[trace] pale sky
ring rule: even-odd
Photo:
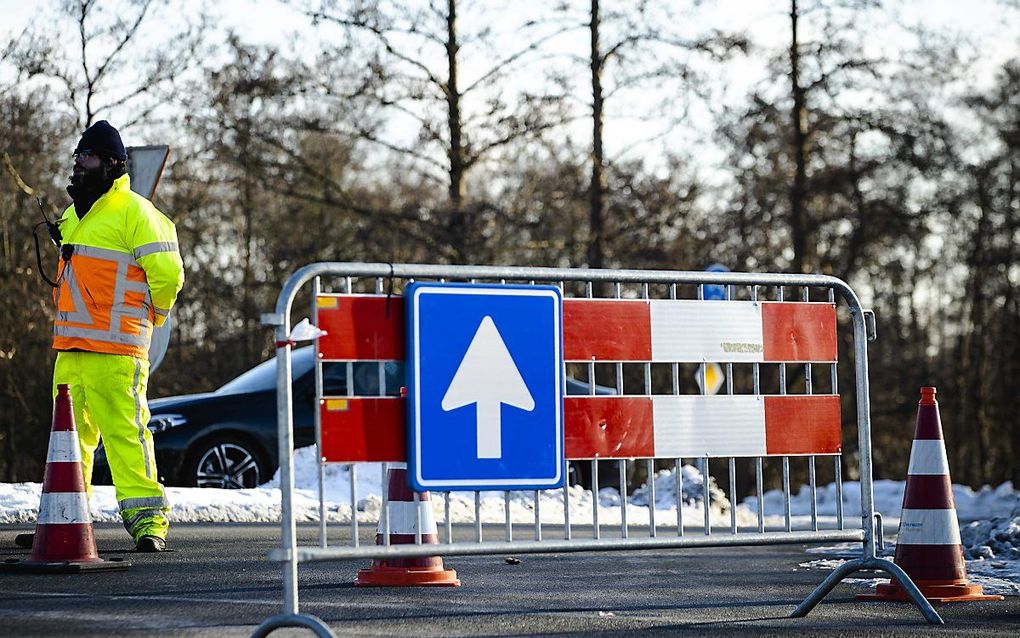
[[[1006,0],[905,0],[885,2],[903,24],[920,24],[939,31],[953,30],[969,37],[974,43],[982,63],[974,79],[979,86],[990,83],[1002,62],[1020,54],[1020,5],[1010,9]],[[232,30],[250,43],[273,43],[311,55],[315,54],[316,37],[298,43],[288,36],[295,31],[310,28],[307,19],[276,0],[225,0],[218,3],[207,3],[221,28]],[[613,121],[613,116],[638,111],[623,100],[615,100],[609,106],[606,134],[607,148],[611,154],[621,152],[640,157],[660,154],[664,148],[687,148],[704,144],[705,131],[711,127],[711,118],[704,109],[689,114],[682,127],[671,127],[664,123],[657,127],[654,120],[627,122],[625,118]],[[703,2],[696,14],[717,28],[746,32],[760,46],[783,46],[788,38],[788,3],[762,0],[719,0],[715,2]],[[718,87],[725,90],[724,102],[740,103],[748,91],[764,74],[763,60],[752,56],[728,63]],[[20,31],[34,19],[42,19],[39,7],[50,3],[19,0],[0,0],[0,41]],[[874,34],[873,45],[876,53],[895,54],[902,32],[896,33],[881,23],[863,27]],[[492,27],[507,30],[528,18],[528,6],[547,7],[526,2],[514,4],[507,10],[507,19]],[[175,14],[187,15],[196,12],[204,3],[199,0],[180,0],[169,5],[181,8],[161,9],[161,19],[169,19]],[[636,128],[651,139],[660,130],[670,130],[668,140],[653,142],[655,150],[634,145]],[[587,34],[579,31],[576,44],[569,40],[557,45],[587,56]],[[587,123],[564,133],[580,140],[589,135]],[[656,103],[655,88],[645,87],[639,96],[641,102]],[[471,12],[462,8],[463,33],[471,32]],[[461,64],[466,84],[472,74],[472,59],[464,59]],[[809,13],[802,19],[805,40],[812,37]],[[624,0],[603,3],[605,10],[627,5]],[[150,20],[149,28],[157,35],[163,23]],[[588,0],[573,0],[581,13],[588,7]],[[508,42],[505,49],[512,52],[515,42]],[[77,33],[68,33],[68,39],[73,42]],[[585,93],[577,95],[580,100],[588,97]],[[487,7],[500,5],[490,2]]]

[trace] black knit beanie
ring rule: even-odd
[[[96,122],[84,131],[74,153],[89,151],[104,157],[126,161],[128,156],[119,132],[104,119]]]

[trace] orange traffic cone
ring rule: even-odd
[[[107,569],[126,569],[131,564],[124,561],[107,561],[98,557],[81,466],[81,456],[68,384],[60,384],[55,402],[51,433],[37,521],[30,558],[25,561],[10,561],[0,566],[5,571],[66,573]]]
[[[1002,596],[982,594],[982,586],[970,584],[967,577],[959,528],[937,402],[935,387],[922,387],[904,497],[894,562],[908,574],[926,598],[933,602],[948,602],[982,600],[1003,600]],[[905,590],[896,583],[891,581],[877,585],[874,593],[857,595],[863,599],[899,601],[909,600]]]
[[[438,544],[438,530],[431,505],[429,492],[420,492],[417,504],[414,499],[414,493],[408,485],[406,463],[394,463],[388,470],[388,498],[389,544],[394,545],[415,543],[416,525],[421,524],[421,543],[426,544]],[[370,568],[360,570],[355,581],[355,586],[461,586],[455,570],[444,568],[442,556],[393,559],[375,559]],[[376,545],[383,545],[384,531],[381,516],[376,538]]]

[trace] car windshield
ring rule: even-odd
[[[216,394],[242,394],[265,391],[274,389],[276,385],[276,356],[239,375],[215,391]],[[313,347],[308,346],[296,349],[292,353],[292,382],[311,370],[313,361],[314,351]]]

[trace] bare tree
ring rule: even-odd
[[[375,52],[366,85],[369,99],[380,108],[386,124],[359,127],[353,134],[410,161],[422,177],[446,190],[445,202],[437,202],[425,222],[438,232],[435,247],[444,259],[463,261],[477,257],[482,230],[476,218],[484,204],[472,206],[467,177],[474,168],[505,148],[561,124],[564,116],[555,97],[528,89],[512,92],[505,81],[536,58],[542,44],[555,36],[556,32],[544,32],[533,22],[526,23],[513,35],[514,47],[504,51],[498,47],[490,25],[465,32],[458,0],[409,3],[378,0],[362,3],[322,2],[303,6],[313,21],[340,26],[349,38],[357,39]],[[398,120],[417,132],[413,140],[400,138]],[[476,3],[469,24],[484,22],[484,12]],[[462,69],[465,58],[471,61],[469,73]],[[346,60],[337,57],[334,68],[341,68]]]
[[[61,89],[67,105],[75,115],[79,129],[91,125],[100,115],[115,114],[120,128],[124,128],[150,120],[165,103],[173,88],[202,60],[208,27],[204,15],[199,15],[192,22],[167,30],[168,16],[180,18],[180,13],[153,0],[124,1],[112,3],[89,0],[63,0],[47,19],[35,21],[39,26],[27,33],[18,49],[16,61],[23,76],[52,83]]]
[[[700,65],[705,62],[717,63],[746,48],[746,39],[740,35],[713,30],[690,29],[692,23],[679,18],[680,8],[670,5],[643,2],[621,4],[607,11],[601,0],[590,0],[587,15],[581,18],[574,7],[565,4],[557,21],[566,25],[569,31],[586,29],[589,42],[589,54],[583,63],[587,66],[591,97],[586,105],[591,122],[592,140],[590,156],[591,176],[588,191],[589,208],[587,262],[590,267],[598,268],[606,266],[606,237],[605,226],[608,181],[607,171],[612,162],[606,157],[605,134],[607,103],[611,100],[624,101],[652,88],[669,87],[673,112],[663,119],[672,127],[683,120],[684,103],[707,95],[702,83],[698,81]],[[643,104],[636,109],[639,114],[647,115],[649,111],[647,96],[642,97]],[[635,143],[649,142],[655,136],[635,135]],[[623,108],[634,111],[632,102]]]

